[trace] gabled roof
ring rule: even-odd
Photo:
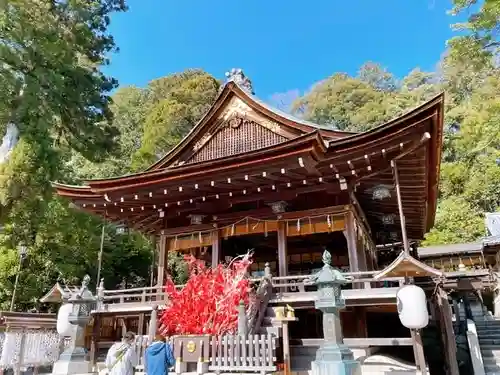
[[[343,138],[357,133],[336,130],[330,127],[318,125],[311,122],[300,119],[276,109],[260,100],[233,81],[229,81],[223,87],[211,108],[199,121],[178,145],[171,150],[163,157],[147,169],[147,171],[156,170],[169,167],[191,147],[192,147],[206,135],[221,118],[236,115],[253,116],[257,122],[280,126],[279,134],[288,140],[316,131],[328,140]]]
[[[70,298],[72,294],[80,292],[80,288],[76,286],[72,286],[62,285],[58,282],[56,283],[44,296],[40,298],[40,303],[60,303],[65,299]]]
[[[403,250],[398,257],[388,266],[373,276],[375,280],[385,277],[399,277],[403,276],[410,277],[440,277],[445,276],[443,272],[432,267],[414,258]]]

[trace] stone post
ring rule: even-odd
[[[312,362],[312,375],[361,375],[361,369],[360,363],[354,359],[352,351],[346,346],[343,343],[342,329],[340,317],[340,310],[346,306],[341,294],[341,285],[347,282],[340,271],[331,266],[331,255],[326,249],[323,255],[323,260],[324,266],[318,273],[312,276],[310,281],[317,285],[318,289],[318,297],[315,303],[315,307],[323,312],[323,327],[324,339],[323,343],[317,351],[315,361]]]
[[[56,375],[87,374],[92,373],[92,363],[85,347],[85,328],[90,321],[92,309],[96,307],[96,299],[88,289],[90,278],[87,274],[84,278],[80,291],[72,295],[68,301],[73,307],[68,319],[71,324],[75,326],[72,335],[71,343],[67,349],[60,355],[59,360],[54,363],[52,374]]]
[[[152,309],[152,311],[149,326],[149,330],[148,335],[149,343],[153,343],[157,330],[158,322],[157,324],[158,316],[158,306],[154,305]]]
[[[239,303],[238,308],[238,335],[247,337],[248,332],[248,323],[246,313],[245,305],[243,300],[242,299]]]

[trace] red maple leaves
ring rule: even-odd
[[[234,333],[237,327],[238,307],[239,303],[242,299],[247,307],[254,301],[254,296],[250,289],[250,282],[247,276],[247,272],[251,263],[250,254],[236,258],[228,265],[219,265],[214,269],[206,267],[204,262],[197,260],[193,256],[185,257],[189,264],[190,274],[188,282],[181,290],[177,290],[173,282],[169,277],[166,283],[165,290],[169,297],[169,302],[166,308],[162,312],[160,318],[160,332],[167,336],[183,334],[200,334],[221,335],[227,333]]]

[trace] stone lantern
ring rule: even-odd
[[[88,288],[90,278],[87,274],[83,280],[81,289],[71,295],[67,302],[72,308],[69,314],[61,314],[60,318],[67,317],[70,324],[75,327],[72,331],[70,344],[60,356],[58,361],[54,364],[52,374],[62,375],[79,374],[86,374],[92,372],[92,365],[87,351],[85,348],[85,329],[91,318],[91,311],[96,305],[96,299],[92,294]]]
[[[353,353],[348,347],[343,344],[342,329],[340,317],[340,312],[346,305],[341,293],[341,286],[347,282],[342,273],[331,265],[332,257],[326,249],[323,254],[323,266],[321,270],[310,278],[310,282],[318,286],[318,296],[315,302],[315,307],[323,312],[323,325],[324,341],[316,353],[316,359],[312,363],[312,375],[329,375],[333,374],[344,375],[356,375],[361,374],[360,362],[354,360]]]

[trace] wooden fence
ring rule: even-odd
[[[228,335],[216,337],[212,337],[211,344],[211,354],[209,370],[216,373],[225,372],[259,372],[263,374],[275,371],[277,370],[276,361],[276,337],[269,335],[250,334],[246,336],[240,335]]]
[[[198,361],[202,360],[207,366],[208,371],[217,374],[222,372],[231,373],[245,372],[267,374],[277,370],[276,361],[277,361],[276,354],[277,338],[272,335],[264,335],[252,334],[247,336],[238,335],[211,336],[209,340],[209,358],[204,358],[200,355]],[[136,375],[144,374],[144,355],[145,349],[149,343],[147,335],[138,335],[136,338],[136,353],[139,359],[139,363],[136,369]],[[179,369],[184,367],[178,365],[184,361],[181,355],[181,358],[176,358],[176,373],[183,373]],[[173,337],[174,352],[186,352],[183,350],[176,349],[174,346],[179,345],[187,344],[187,342],[181,343]],[[196,336],[193,336],[193,340],[196,340]]]

